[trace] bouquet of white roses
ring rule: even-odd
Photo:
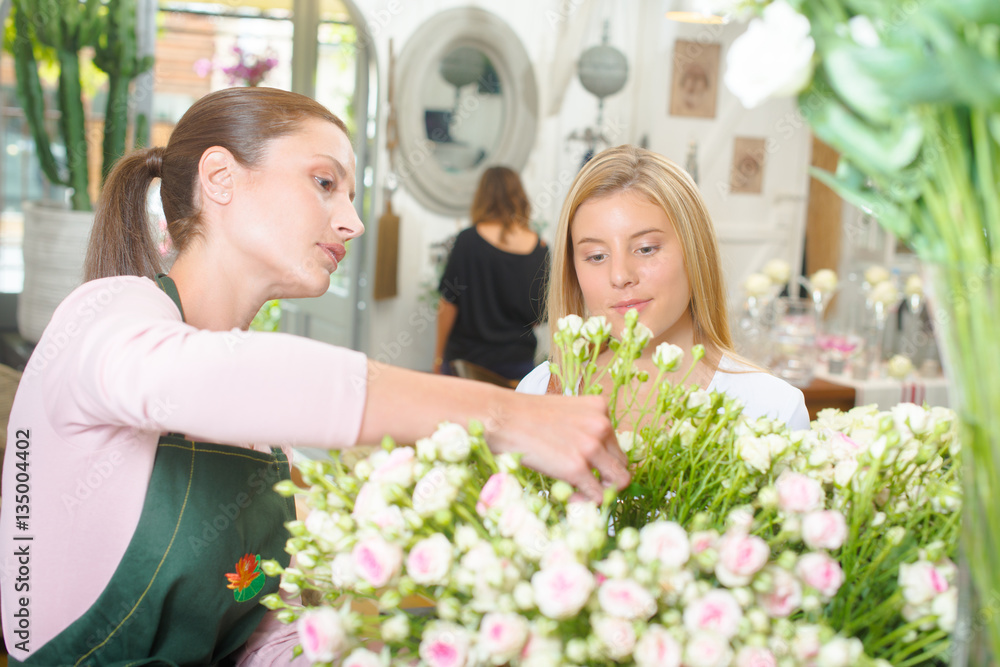
[[[944,655],[955,616],[954,554],[959,498],[951,460],[955,446],[952,414],[904,405],[891,414],[860,408],[847,414],[825,411],[808,432],[792,433],[765,418],[748,422],[728,396],[656,381],[638,431],[618,433],[634,465],[634,484],[620,497],[610,493],[603,506],[570,501],[571,488],[522,468],[515,456],[492,457],[478,428],[447,424],[412,448],[389,443],[349,468],[339,457],[303,466],[304,490],[285,483],[280,490],[303,494],[311,510],[307,520],[290,524],[293,567],[264,563],[268,575],[282,574],[285,593],[301,594],[311,605],[291,605],[275,594],[264,601],[289,622],[296,622],[306,655],[316,663],[363,667],[371,665],[602,665],[611,662],[644,666],[922,664]],[[612,346],[617,353],[608,370],[595,367],[596,350],[608,343],[605,322],[567,319],[556,336],[565,360],[557,371],[564,386],[595,392],[601,373],[613,373],[615,414],[636,410],[636,386],[646,379],[633,366],[649,335],[633,319]],[[664,347],[656,355],[664,373],[680,364],[678,351]]]

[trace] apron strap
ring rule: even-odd
[[[175,304],[180,312],[183,320],[186,321],[184,317],[184,311],[181,302],[178,290],[173,280],[166,274],[161,273],[156,276],[155,281],[158,286],[168,295]]]

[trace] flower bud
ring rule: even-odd
[[[386,611],[396,609],[399,605],[402,599],[400,592],[391,588],[383,594],[379,599],[378,604],[380,611]]]
[[[276,615],[278,621],[284,624],[289,624],[293,622],[297,619],[298,615],[296,612],[289,608],[285,608],[278,611]]]
[[[397,588],[400,594],[405,597],[416,593],[417,586],[411,577],[404,576],[400,578]]]
[[[901,526],[894,526],[886,532],[886,539],[890,545],[895,546],[901,544],[906,535],[906,529]]]
[[[264,596],[261,599],[261,604],[270,610],[274,610],[281,609],[287,606],[285,602],[282,600],[280,595],[276,593],[272,593]]]
[[[387,642],[399,643],[404,641],[410,636],[410,623],[405,614],[395,614],[381,624],[380,633],[382,639]]]
[[[526,581],[521,581],[514,587],[513,594],[514,602],[518,609],[525,611],[531,610],[535,606],[534,601],[534,593],[531,584]]]
[[[268,559],[266,560],[262,560],[261,564],[261,568],[265,575],[272,577],[280,576],[282,574],[283,570],[282,566],[275,559]]]
[[[367,459],[363,459],[356,464],[354,470],[354,475],[360,480],[364,481],[368,480],[374,469],[373,465]]]
[[[581,638],[573,638],[568,641],[565,648],[566,652],[566,657],[575,663],[582,664],[588,661],[588,653],[587,642]]]
[[[298,552],[296,555],[296,560],[299,565],[304,568],[311,569],[315,567],[318,554],[314,547],[310,547]]]
[[[551,497],[556,501],[560,503],[566,503],[574,492],[572,486],[565,482],[560,480],[553,483],[550,492]]]
[[[283,497],[290,497],[295,494],[303,491],[291,479],[280,481],[274,485],[274,491]]]
[[[630,526],[621,530],[618,537],[618,548],[624,551],[630,551],[636,549],[639,543],[639,531],[635,528]]]
[[[461,603],[457,599],[450,597],[444,597],[438,600],[436,607],[438,615],[442,620],[455,620],[459,617],[462,607]]]

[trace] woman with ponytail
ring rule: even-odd
[[[344,448],[389,436],[406,443],[429,434],[440,421],[493,423],[486,438],[494,450],[523,452],[525,463],[572,483],[591,498],[600,498],[602,484],[622,486],[629,481],[601,398],[528,397],[487,384],[409,371],[372,362],[361,353],[286,334],[247,332],[248,323],[266,300],[322,295],[345,252],[346,242],[364,232],[354,208],[355,159],[344,124],[311,98],[269,88],[231,88],[201,98],[179,121],[166,147],[144,149],[120,160],[101,194],[86,263],[86,281],[59,306],[27,365],[13,405],[2,482],[7,495],[0,511],[0,595],[4,636],[13,665],[288,665],[297,642],[293,626],[281,626],[258,601],[280,582],[254,570],[255,562],[273,558],[287,564],[285,522],[294,518],[294,505],[271,489],[288,476],[290,446]],[[168,274],[162,274],[146,211],[147,190],[156,178],[176,258]]]

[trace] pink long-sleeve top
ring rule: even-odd
[[[19,597],[30,596],[30,650],[37,650],[87,610],[109,582],[138,524],[161,432],[178,432],[197,440],[268,450],[270,446],[340,448],[356,443],[366,398],[367,360],[361,353],[286,334],[203,331],[184,323],[173,301],[148,278],[118,277],[90,281],[74,291],[55,312],[23,374],[11,411],[2,483],[3,501],[0,513],[0,598],[5,640],[10,651],[18,640],[13,633]],[[291,648],[297,643],[291,628],[267,616],[242,655],[240,665],[289,665]],[[27,451],[30,492],[28,530],[15,530],[17,452]],[[19,567],[14,536],[30,534],[30,592],[15,591]],[[28,654],[12,650],[13,657],[24,660]]]

